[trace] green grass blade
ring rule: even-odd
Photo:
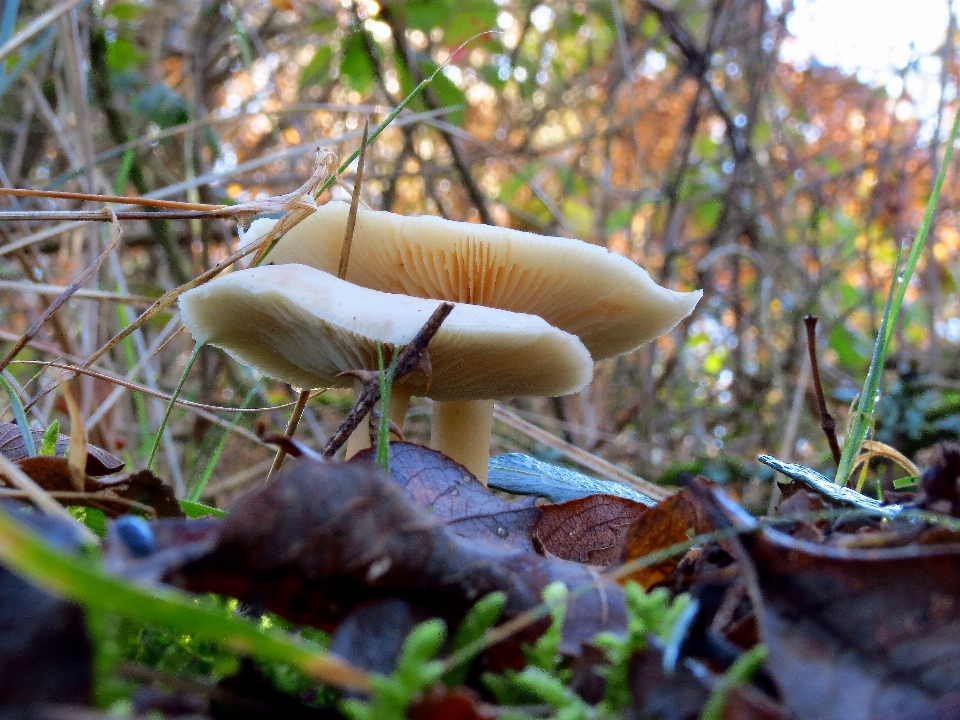
[[[8,396],[10,401],[12,413],[23,438],[28,456],[32,457],[37,455],[37,450],[30,427],[28,422],[23,404],[13,386],[5,376],[5,370],[4,373],[0,373],[0,383]]]
[[[193,503],[197,503],[217,464],[232,430],[238,423],[242,413],[238,411],[234,414],[229,428],[225,429],[218,444],[206,465],[202,474],[187,496],[187,500]],[[258,378],[239,408],[244,409],[248,407],[258,391],[261,382]]]
[[[925,213],[912,244],[902,274],[894,273],[885,311],[857,411],[846,438],[835,480],[837,484],[845,485],[866,434],[876,401],[884,365],[899,314],[909,283],[924,247],[934,216],[944,181],[951,162],[955,143],[960,129],[960,107],[958,107],[950,133],[946,143],[943,160],[926,207]]]
[[[211,516],[221,518],[227,516],[224,510],[193,501],[182,499],[178,501],[180,505],[187,517],[193,519]]]
[[[187,376],[197,358],[202,347],[202,343],[196,343],[192,353],[186,364],[175,389],[168,404],[153,443],[147,464],[147,469],[151,469],[154,463],[155,457],[164,434],[168,420],[176,401],[179,396]]]

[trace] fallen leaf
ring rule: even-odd
[[[625,544],[624,561],[640,558],[674,544],[686,541],[696,535],[712,531],[715,527],[695,497],[685,488],[669,498],[660,502],[646,512],[629,528]],[[645,588],[650,588],[668,577],[681,561],[683,556],[676,556],[651,566],[640,569],[622,580],[633,580]]]
[[[929,510],[960,517],[960,445],[953,443],[943,443],[936,446],[930,458],[930,462],[921,475],[919,491],[915,498],[916,505]]]
[[[467,688],[449,689],[441,685],[435,685],[427,690],[422,697],[413,703],[408,710],[407,717],[411,720],[493,720],[499,715],[491,708],[484,708],[478,695],[474,692]]]
[[[574,655],[600,631],[623,632],[627,618],[620,588],[582,565],[458,536],[438,519],[424,512],[397,483],[374,467],[363,463],[320,463],[302,460],[290,463],[267,486],[247,494],[229,511],[212,551],[181,568],[170,568],[166,581],[194,592],[216,592],[238,598],[260,608],[270,610],[293,622],[329,629],[336,626],[358,604],[380,597],[401,597],[411,600],[434,616],[446,619],[452,628],[479,598],[498,589],[508,596],[502,617],[506,621],[540,604],[543,590],[550,582],[563,581],[571,590],[562,636],[561,652]],[[528,642],[543,630],[542,623],[509,643]]]
[[[519,495],[530,495],[543,497],[556,504],[598,494],[615,495],[649,506],[656,504],[655,500],[634,490],[625,484],[608,480],[599,480],[569,469],[549,464],[520,453],[507,453],[490,458],[488,484],[492,487]]]
[[[592,565],[605,566],[621,558],[629,527],[648,510],[647,506],[634,501],[611,495],[592,495],[581,499],[543,506],[541,510],[543,514],[534,527],[533,538],[543,549],[560,558]]]
[[[97,477],[113,474],[120,471],[126,463],[118,457],[97,446],[88,444],[87,449],[86,473],[90,476]],[[14,423],[0,423],[0,453],[15,463],[28,457],[25,442],[18,426]],[[58,434],[53,457],[64,457],[69,447],[70,439],[68,435]],[[44,433],[40,430],[31,430],[35,445],[39,446]]]
[[[865,550],[840,548],[804,541],[774,530],[762,530],[734,541],[759,621],[761,640],[768,647],[767,668],[778,686],[787,712],[809,720],[867,720],[873,718],[896,718],[927,711],[948,696],[960,692],[960,544],[932,545]],[[755,528],[757,522],[716,487],[700,480],[697,493],[712,503],[717,522]]]
[[[405,442],[390,442],[390,475],[416,502],[420,507],[428,510],[434,518],[442,521],[456,534],[469,539],[482,539],[500,546],[533,551],[531,537],[534,526],[541,516],[541,509],[534,506],[535,498],[530,497],[515,501],[508,501],[494,495],[465,468],[441,453],[417,444]],[[351,462],[374,462],[374,451],[369,448],[355,455]]]
[[[112,516],[131,511],[130,501],[152,508],[159,517],[184,517],[183,511],[176,499],[173,488],[149,470],[143,470],[120,478],[102,479],[89,476],[85,478],[84,490],[88,497],[72,497],[65,504],[95,507]],[[49,492],[70,492],[74,490],[67,458],[52,456],[37,456],[20,460],[18,466],[39,485]]]

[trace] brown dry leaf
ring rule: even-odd
[[[479,696],[471,690],[463,687],[455,689],[450,689],[438,684],[427,690],[424,695],[412,704],[408,711],[408,720],[494,720],[499,714],[492,708],[484,708]]]
[[[65,504],[95,507],[112,516],[131,511],[130,501],[152,508],[159,517],[183,517],[183,512],[175,496],[174,489],[149,470],[143,470],[126,476],[106,480],[89,476],[85,478],[84,490],[87,497],[73,496]],[[73,492],[73,481],[67,459],[63,457],[49,456],[37,456],[23,459],[17,464],[27,475],[48,492]]]
[[[125,465],[123,460],[99,447],[87,444],[87,451],[86,474],[95,477],[113,474],[120,471]],[[18,426],[14,423],[0,423],[0,453],[15,463],[28,457],[23,437]],[[58,457],[65,457],[70,441],[70,436],[58,433],[54,455]],[[31,431],[36,446],[38,447],[43,436],[43,431],[37,430]]]
[[[629,528],[625,544],[624,561],[640,558],[676,543],[684,542],[694,536],[712,531],[714,526],[699,502],[685,487],[680,492],[650,508]],[[623,579],[635,581],[647,590],[668,577],[682,560],[682,556],[676,556],[649,567],[643,568]]]
[[[543,506],[542,516],[536,524],[533,531],[534,542],[553,555],[568,560],[593,565],[604,566],[621,558],[629,527],[649,508],[637,502],[611,495],[592,495],[584,498]]]
[[[529,497],[514,501],[507,501],[495,495],[462,466],[441,453],[421,445],[407,442],[390,442],[390,475],[417,503],[456,534],[469,539],[481,539],[499,546],[530,551],[534,549],[531,538],[534,526],[541,517],[541,509],[534,506],[535,498]],[[351,462],[373,462],[375,452],[369,448],[352,457]]]
[[[863,720],[923,715],[960,690],[960,544],[932,545],[865,550],[837,548],[804,541],[776,531],[766,530],[742,537],[736,544],[760,625],[761,641],[769,648],[766,667],[778,685],[787,711],[806,720]],[[755,528],[755,521],[719,489],[701,480],[698,489],[705,503],[711,502],[719,522]]]
[[[574,655],[600,631],[622,632],[627,618],[620,588],[584,566],[459,536],[418,507],[396,483],[373,466],[362,463],[323,463],[299,461],[290,464],[267,486],[245,496],[229,511],[211,553],[178,569],[172,567],[165,577],[171,583],[195,592],[214,592],[229,595],[272,611],[293,622],[331,629],[356,605],[380,597],[399,597],[411,600],[429,613],[456,624],[479,597],[498,590],[508,595],[502,619],[515,617],[540,603],[543,589],[552,582],[563,581],[571,590],[560,651]],[[511,638],[510,645],[529,641],[543,630],[540,624],[525,635]]]

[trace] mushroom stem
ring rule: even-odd
[[[389,419],[402,429],[411,398],[411,391],[401,384],[395,384],[391,389],[388,412]],[[370,417],[368,414],[360,423],[348,439],[344,458],[348,459],[362,450],[370,446]],[[363,383],[358,380],[354,382],[354,402],[359,398],[363,390]]]
[[[494,400],[489,400],[434,402],[431,432],[431,447],[462,464],[485,485],[487,484],[490,439],[492,431]]]

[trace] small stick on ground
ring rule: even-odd
[[[819,317],[812,315],[808,315],[804,317],[807,334],[808,345],[813,383],[818,403],[822,429],[825,434],[831,450],[835,463],[839,464],[841,459],[841,452],[835,428],[837,424],[827,408],[820,378],[816,348],[816,327]]]
[[[414,370],[423,368],[428,344],[455,306],[453,303],[445,302],[440,304],[410,343],[403,347],[398,357],[396,367],[391,378],[390,383]],[[372,379],[365,383],[361,395],[351,412],[331,438],[323,452],[324,458],[330,458],[337,452],[380,398],[380,386],[379,379]]]

